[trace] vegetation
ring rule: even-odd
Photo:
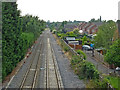
[[[2,22],[3,20],[2,27],[3,25],[2,32],[2,55],[3,53],[2,60],[2,77],[3,81],[5,77],[6,76],[13,71],[12,70],[16,67],[17,63],[23,59],[27,50],[39,36],[44,29],[45,27],[45,22],[43,20],[39,20],[38,17],[34,17],[30,15],[22,16],[20,16],[20,12],[21,11],[17,10],[17,6],[16,2],[3,2],[2,5]]]
[[[119,77],[111,76],[105,76],[106,81],[109,82],[112,86],[112,87],[117,89],[118,87],[119,89],[120,90],[119,81],[120,83],[120,78]]]
[[[120,55],[119,57],[120,53],[120,39],[115,41],[114,41],[113,45],[110,46],[110,49],[108,49],[106,54],[105,57],[105,61],[109,63],[110,64],[114,64],[117,68],[117,66],[120,67]]]
[[[77,63],[79,64],[77,65],[78,69],[77,73],[81,79],[85,79],[83,78],[90,79],[98,79],[99,77],[99,73],[93,64],[85,60],[84,59],[81,63]]]
[[[82,45],[86,45],[85,44],[87,41],[87,39],[85,35],[82,40]]]
[[[81,50],[77,50],[77,53],[80,55],[82,55],[84,60],[86,60],[86,58],[87,58],[85,53]]]
[[[101,47],[107,49],[105,50],[109,49],[113,42],[113,39],[114,33],[117,29],[116,23],[113,21],[111,20],[105,23],[101,26],[100,26],[98,30],[97,35],[95,38],[95,46],[96,48],[100,48]]]
[[[96,89],[95,90],[97,89],[102,90],[106,90],[108,87],[107,82],[104,78],[103,80],[97,79],[93,79],[95,80],[89,80],[89,81],[86,86],[86,88],[95,88],[92,90]]]

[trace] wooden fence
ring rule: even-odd
[[[109,64],[104,61],[104,55],[103,55],[95,50],[94,51],[94,57],[98,60],[103,64],[107,66],[108,68],[109,66]]]

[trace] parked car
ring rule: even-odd
[[[86,50],[89,51],[94,49],[88,45],[83,45],[82,48],[82,50]]]
[[[120,67],[118,67],[117,66],[116,71],[120,71]]]

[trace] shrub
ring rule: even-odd
[[[86,54],[81,50],[77,50],[77,53],[82,56],[83,56],[83,59],[86,59]]]
[[[69,47],[65,46],[64,47],[64,51],[66,52],[70,50]]]
[[[100,88],[98,89],[103,90],[103,88],[106,90],[107,86],[107,82],[104,78],[103,80],[96,79],[92,80],[91,79],[88,83],[86,88]]]
[[[99,76],[99,72],[98,72],[93,64],[87,61],[83,60],[79,65],[78,70],[79,77],[82,78],[93,79],[97,78],[98,80]]]
[[[75,65],[80,63],[82,61],[80,57],[81,56],[75,56],[77,55],[73,56],[71,61],[71,65]]]

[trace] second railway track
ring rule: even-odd
[[[43,44],[42,41],[43,43],[42,36],[38,42],[38,45],[36,46],[35,51],[32,55],[32,58],[30,59],[32,59],[29,67],[25,74],[25,75],[20,86],[20,89],[29,88],[33,89],[34,87],[35,89],[35,85],[37,82],[36,81],[37,75],[39,71],[40,65],[40,58],[41,52],[43,48]]]

